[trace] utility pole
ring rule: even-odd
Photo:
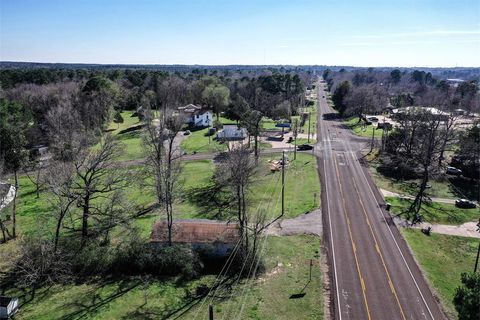
[[[207,134],[209,138],[209,146],[211,141],[210,126],[210,122],[208,125],[208,129]]]
[[[311,113],[309,110],[308,123],[308,137],[307,142],[310,143],[310,134],[311,118]]]
[[[209,305],[209,320],[214,320],[213,306],[211,305]]]
[[[369,153],[372,153],[373,151],[374,145],[375,133],[376,127],[372,125],[372,135],[371,144],[371,148]]]
[[[297,141],[296,141],[298,134],[298,119],[295,118],[294,123],[294,129],[293,133],[294,139],[294,160],[296,160],[297,145]]]
[[[310,265],[309,278],[309,282],[311,281],[312,277],[312,271],[313,261],[314,260],[310,259]]]
[[[281,216],[285,215],[284,214],[284,200],[285,182],[285,151],[282,151],[282,190],[281,194],[282,198],[281,203]]]
[[[477,252],[476,260],[474,270],[474,274],[475,272],[476,274],[478,265],[480,253],[480,242],[479,240],[479,244]],[[480,232],[480,219],[479,217],[479,222],[477,224],[477,231]]]

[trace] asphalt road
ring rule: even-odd
[[[411,254],[405,241],[389,215],[384,209],[383,198],[373,182],[366,167],[362,165],[360,150],[365,146],[365,140],[356,138],[335,116],[334,112],[328,105],[323,90],[323,85],[319,85],[317,132],[319,136],[315,152],[317,156],[318,168],[322,183],[322,205],[324,232],[328,250],[332,289],[333,313],[337,319],[446,319]]]

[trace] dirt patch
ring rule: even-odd
[[[301,235],[315,235],[322,236],[322,222],[321,209],[316,210],[311,212],[292,219],[282,219],[275,223],[266,230],[266,233],[270,235],[280,236]]]

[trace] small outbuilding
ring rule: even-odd
[[[172,244],[179,244],[190,245],[195,251],[208,256],[212,256],[225,257],[229,255],[235,247],[240,238],[238,224],[221,221],[204,219],[190,219],[186,220],[175,220],[172,227]],[[168,229],[167,221],[163,220],[155,223],[152,230],[151,239],[151,243],[164,246],[168,244]]]
[[[18,298],[13,297],[0,296],[0,319],[8,319],[14,316],[14,315],[18,310],[19,307]]]
[[[244,140],[247,136],[248,138],[248,134],[247,130],[236,125],[224,125],[222,130],[220,130],[217,134],[217,139],[220,140],[234,141],[237,140]]]

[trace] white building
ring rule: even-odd
[[[224,125],[223,129],[218,132],[217,135],[217,139],[220,140],[229,140],[227,141],[236,140],[242,140],[248,137],[248,133],[246,129],[245,128],[241,128],[236,125]]]
[[[183,107],[179,107],[178,110],[185,123],[189,124],[196,127],[205,127],[212,126],[213,122],[213,115],[211,111],[204,108],[200,106],[197,106],[193,104],[189,104]]]

